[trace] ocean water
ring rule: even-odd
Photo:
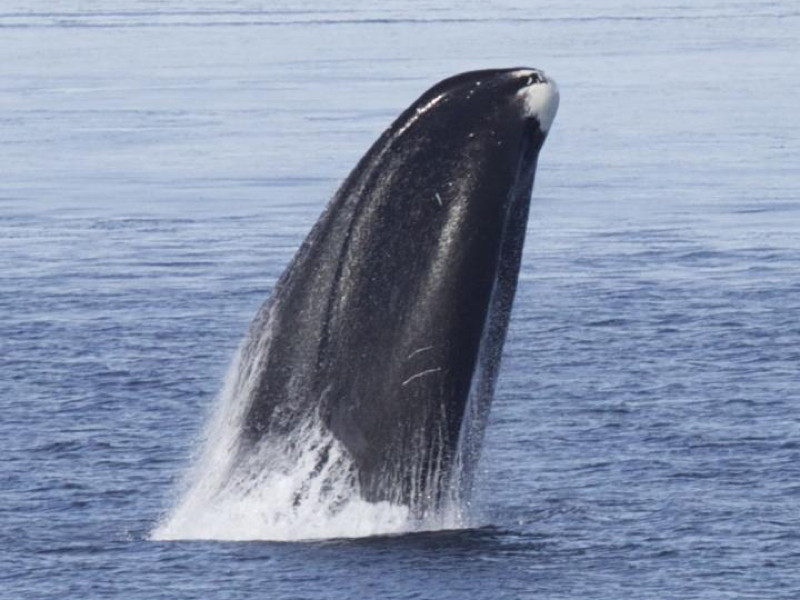
[[[792,2],[478,2],[296,3],[116,0],[102,3],[0,1],[0,514],[0,598],[545,598],[549,599],[798,598],[800,586],[800,90],[798,79],[800,12]],[[540,160],[519,290],[483,455],[471,524],[460,529],[300,541],[156,540],[153,535],[172,507],[248,323],[339,182],[388,123],[429,85],[459,70],[514,65],[541,67],[560,83],[561,107]],[[257,527],[257,515],[244,513],[238,526]]]

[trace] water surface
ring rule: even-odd
[[[798,11],[790,2],[702,2],[684,6],[659,2],[503,2],[346,3],[327,9],[307,3],[213,2],[115,0],[95,9],[73,1],[50,7],[8,0],[0,6],[0,381],[2,597],[409,598],[795,598],[800,588],[800,423],[797,407],[800,384],[800,269]],[[518,300],[486,443],[473,529],[306,543],[150,542],[149,533],[165,513],[246,326],[342,177],[395,116],[433,82],[462,69],[517,65],[540,66],[560,82],[561,108],[540,161]]]

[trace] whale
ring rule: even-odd
[[[432,86],[398,116],[366,152],[329,202],[251,324],[244,349],[249,390],[242,414],[238,454],[246,456],[261,444],[291,443],[296,431],[312,426],[321,428],[346,456],[353,482],[364,501],[401,504],[422,516],[469,497],[496,384],[519,272],[538,157],[558,109],[559,93],[555,82],[538,69],[521,67],[472,71],[452,76]],[[330,453],[324,447],[318,456],[317,471],[323,470]]]

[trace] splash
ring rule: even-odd
[[[244,344],[237,353],[227,375],[214,413],[208,423],[199,455],[184,478],[182,495],[163,521],[150,533],[153,540],[204,539],[231,540],[295,540],[360,537],[442,529],[457,529],[466,526],[465,512],[454,505],[422,519],[413,516],[407,506],[388,502],[368,503],[361,496],[352,462],[345,448],[331,435],[318,418],[312,417],[288,437],[263,440],[243,454],[241,436],[243,421],[257,381],[263,354],[269,351],[270,328],[267,322],[263,335]]]

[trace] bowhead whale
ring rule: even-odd
[[[242,420],[239,453],[245,455],[264,441],[291,440],[292,432],[313,422],[326,429],[347,454],[360,495],[368,501],[386,501],[406,505],[418,516],[437,509],[446,499],[468,494],[496,381],[518,275],[538,155],[558,108],[556,83],[534,68],[471,71],[451,77],[433,86],[399,116],[364,155],[331,200],[252,323],[244,354],[250,357],[247,376],[253,381]]]

